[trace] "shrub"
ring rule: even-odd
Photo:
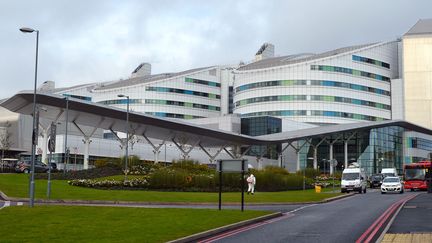
[[[276,166],[266,166],[263,171],[266,172],[276,174],[285,175],[289,175],[289,173],[286,169]]]
[[[61,173],[52,173],[51,175],[51,179],[56,180],[63,180],[84,179],[92,179],[101,177],[105,177],[115,175],[121,175],[123,171],[119,168],[106,166],[107,167],[95,168],[86,170],[74,171],[68,171],[65,173],[59,172]],[[36,173],[35,176],[36,179],[47,179],[47,173]]]
[[[256,178],[257,182],[256,186],[256,190],[261,191],[277,191],[292,190],[303,189],[303,177],[298,175],[292,174],[285,175],[279,174],[275,174],[267,171],[259,172],[254,174]]]
[[[321,172],[317,169],[309,168],[304,169],[306,170],[301,170],[295,173],[298,175],[299,175],[303,176],[303,172],[307,178],[315,178],[320,175]]]
[[[200,164],[198,161],[190,160],[181,160],[175,161],[175,159],[172,163],[171,167],[174,169],[179,169],[188,171],[192,173],[210,173],[214,172],[214,169],[209,168],[208,166],[204,164]]]
[[[121,160],[122,159],[116,158],[100,158],[102,159],[97,159],[94,163],[95,167],[97,168],[110,167],[123,168],[123,164]]]

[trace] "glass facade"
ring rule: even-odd
[[[205,118],[201,116],[197,116],[182,114],[171,113],[159,112],[145,112],[145,114],[151,115],[159,117],[173,118],[184,119],[188,119]]]
[[[367,131],[357,131],[355,135],[351,137],[348,142],[348,163],[357,161],[368,174],[379,173],[382,168],[396,168],[399,174],[402,174],[403,168],[403,128],[394,126],[378,128]],[[341,139],[340,134],[335,134],[328,138],[328,142],[334,142],[333,149],[333,158],[339,161],[335,171],[342,171],[344,167],[344,141],[353,134],[343,134],[343,139]],[[329,159],[329,144],[324,142],[320,144],[317,150],[317,161],[320,170],[329,173],[329,164],[325,161]],[[300,164],[306,163],[309,168],[313,168],[313,160],[307,158],[313,157],[314,151],[312,146],[308,146],[300,152]],[[319,138],[314,138],[311,144],[317,144],[322,140]]]
[[[268,116],[260,116],[262,117],[242,118],[241,121],[241,134],[253,136],[257,136],[275,133],[278,133],[282,131],[282,119]],[[272,145],[268,146],[252,146],[246,155],[255,156],[261,156],[272,159],[278,159],[278,155],[281,150],[281,145]]]
[[[383,95],[390,96],[390,92],[382,89],[375,88],[367,86],[354,84],[343,82],[327,80],[310,80],[310,85],[313,86],[336,87],[355,90],[362,91]],[[277,80],[275,81],[266,81],[253,83],[242,85],[236,88],[236,92],[244,91],[246,90],[259,88],[266,87],[285,86],[302,85],[304,86],[308,84],[307,80]]]
[[[358,120],[377,121],[382,121],[387,119],[384,118],[371,116],[359,114],[342,112],[333,111],[311,110],[310,112],[310,116],[317,116],[336,117],[354,119]],[[243,117],[266,116],[307,116],[308,114],[309,113],[305,110],[281,110],[277,111],[271,111],[257,112],[247,113],[240,115]]]
[[[220,107],[216,106],[207,105],[194,103],[188,102],[176,101],[168,100],[150,99],[146,99],[145,102],[147,104],[152,104],[167,105],[180,106],[193,108],[209,110],[216,111],[220,111]]]
[[[412,137],[408,137],[406,143],[408,148],[415,148],[430,151],[432,151],[432,141],[422,138]]]
[[[373,107],[381,109],[390,110],[391,106],[386,104],[378,103],[370,101],[355,99],[351,98],[334,96],[312,95],[309,100],[316,101],[337,102],[358,105]],[[236,107],[248,104],[255,103],[263,102],[286,101],[302,101],[307,100],[307,95],[283,95],[281,96],[269,96],[257,97],[241,100],[236,102]]]
[[[173,93],[183,94],[197,96],[205,97],[215,99],[220,99],[220,95],[209,93],[202,92],[189,90],[180,89],[163,87],[148,87],[150,86],[146,87],[146,91],[164,92]]]
[[[221,87],[220,83],[209,81],[202,80],[191,78],[185,78],[185,82],[190,83],[200,84],[210,86],[217,87]]]
[[[62,94],[63,96],[68,97],[74,98],[87,101],[92,101],[92,98],[87,96],[72,95],[70,94]]]
[[[373,79],[381,81],[390,82],[390,78],[382,75],[367,72],[353,69],[335,66],[321,65],[311,65],[311,70],[325,71],[332,72],[336,72],[348,74],[355,76],[359,76]]]
[[[116,105],[118,104],[127,105],[127,99],[116,99],[114,100],[106,100],[97,102],[97,103],[107,105]],[[143,102],[143,100],[141,99],[129,99],[129,104],[142,104]]]
[[[352,55],[352,60],[355,61],[362,62],[374,65],[385,68],[390,69],[390,64],[380,61],[373,59],[360,56],[354,55]]]
[[[305,110],[280,110],[278,111],[272,111],[256,112],[241,114],[242,117],[246,117],[265,116],[305,116],[307,115],[307,111]]]

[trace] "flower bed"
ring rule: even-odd
[[[110,179],[108,180],[103,180],[83,179],[79,179],[68,181],[69,185],[85,187],[96,188],[146,188],[148,187],[148,183],[147,179],[143,177],[144,178],[136,178],[129,180],[126,181]]]

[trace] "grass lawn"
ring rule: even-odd
[[[104,190],[71,186],[67,184],[67,181],[59,180],[52,180],[52,188],[51,199],[93,200],[133,201],[152,202],[179,202],[202,203],[218,203],[218,193],[194,192],[166,192],[154,191],[132,190]],[[338,188],[335,188],[336,193],[315,193],[314,190],[273,192],[256,192],[255,195],[245,195],[245,203],[279,203],[320,201],[324,199],[340,195]],[[28,198],[28,175],[24,174],[0,174],[0,190],[10,197],[24,198]],[[223,203],[232,202],[239,203],[241,199],[241,193],[237,192],[229,192],[221,194]],[[47,182],[46,180],[36,180],[36,198],[45,199]],[[324,190],[328,192],[332,188]]]
[[[221,210],[223,211],[198,209],[160,209],[101,207],[69,206],[37,206],[31,208],[25,207],[8,207],[0,210],[0,232],[1,242],[165,242],[225,225],[268,214],[270,212],[258,211]]]

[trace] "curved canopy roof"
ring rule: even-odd
[[[134,130],[136,135],[140,135],[145,134],[147,137],[167,141],[174,139],[181,141],[186,144],[192,144],[196,145],[198,142],[205,147],[215,147],[235,145],[260,145],[277,144],[315,137],[321,137],[334,134],[357,131],[365,131],[376,128],[392,126],[398,126],[410,130],[432,135],[432,130],[405,121],[397,120],[392,120],[376,122],[366,122],[345,124],[310,128],[254,137],[234,133],[193,124],[180,120],[161,118],[137,112],[130,112],[129,119],[130,123],[130,127]],[[78,124],[106,129],[111,129],[115,131],[124,131],[126,118],[126,111],[118,108],[94,103],[72,98],[69,98],[69,121],[73,121]],[[47,119],[54,120],[60,116],[60,119],[64,119],[64,111],[66,107],[66,99],[62,96],[50,94],[37,94],[37,104],[45,108],[47,112],[41,112],[40,116]],[[1,106],[13,112],[29,115],[32,113],[33,92],[21,92],[2,102]]]

